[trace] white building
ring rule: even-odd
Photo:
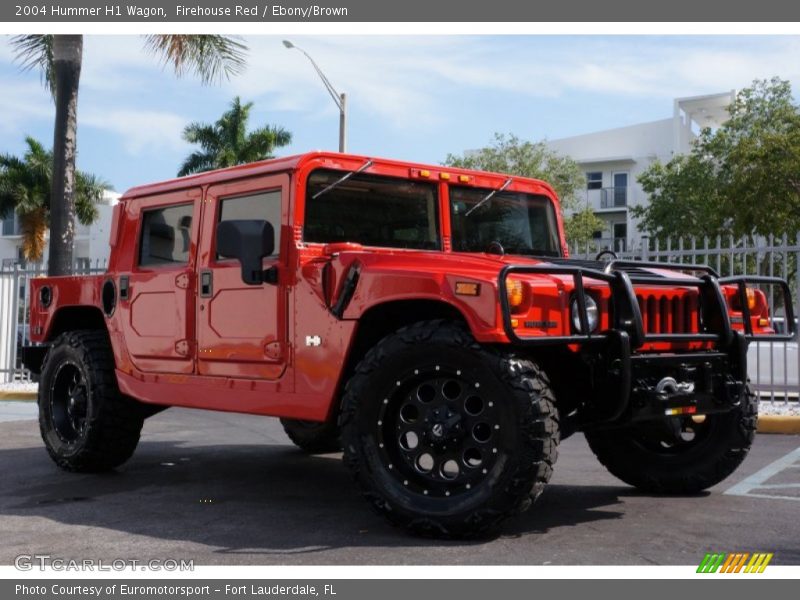
[[[725,93],[674,99],[674,114],[671,118],[548,141],[548,146],[554,151],[571,157],[578,162],[586,174],[587,184],[584,200],[605,223],[604,229],[595,233],[596,242],[600,246],[622,250],[641,242],[642,232],[638,231],[637,220],[630,214],[629,207],[648,203],[647,198],[636,178],[655,161],[668,162],[674,155],[688,153],[692,142],[701,129],[706,127],[717,128],[728,118],[727,108],[735,98],[735,90]]]
[[[105,266],[109,256],[109,238],[113,206],[117,204],[120,194],[106,189],[101,200],[97,205],[98,213],[98,219],[88,227],[77,223],[74,247],[74,257],[77,269],[85,269],[98,266]],[[9,268],[17,264],[21,265],[25,264],[21,249],[22,242],[17,215],[13,213],[0,221],[0,268]],[[47,241],[43,255],[45,262],[49,251],[49,244]]]

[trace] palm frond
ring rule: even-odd
[[[212,125],[193,122],[185,127],[182,136],[184,140],[190,143],[199,145],[207,151],[213,151],[219,146],[219,134],[215,127]]]
[[[242,156],[248,162],[269,158],[273,157],[275,149],[290,143],[292,138],[291,133],[279,126],[266,126],[255,130],[246,136],[246,142],[242,150]]]
[[[54,95],[55,89],[55,83],[53,65],[53,53],[52,49],[53,35],[19,35],[11,37],[11,44],[14,50],[15,58],[23,70],[39,69],[43,85]]]
[[[9,155],[0,155],[0,215],[5,217],[12,211],[16,211],[20,216],[21,226],[23,217],[28,220],[27,233],[23,232],[25,251],[31,260],[35,260],[38,236],[41,230],[42,218],[46,226],[49,217],[51,184],[52,176],[52,152],[35,139],[28,136],[26,143],[28,148],[22,159]],[[95,175],[76,170],[75,202],[77,219],[84,225],[91,224],[98,216],[97,204],[102,198],[104,190],[111,188],[109,184]]]
[[[101,201],[105,190],[111,187],[109,183],[92,174],[79,171],[76,174],[75,203],[76,215],[80,223],[84,225],[89,225],[97,219],[99,213],[96,205]]]
[[[239,74],[245,69],[247,46],[236,37],[219,35],[200,35],[154,34],[146,36],[145,47],[151,53],[159,57],[163,65],[171,65],[176,75],[180,77],[190,73],[198,76],[204,84],[215,83]]]
[[[178,174],[182,176],[191,173],[221,168],[272,158],[274,149],[291,143],[292,136],[290,132],[281,127],[268,125],[248,133],[247,127],[253,105],[252,101],[244,104],[238,96],[233,98],[229,107],[214,124],[191,123],[184,130],[183,138],[188,142],[198,144],[203,151],[197,150],[186,159]]]
[[[211,170],[217,168],[216,162],[214,154],[210,154],[206,152],[194,152],[186,158],[177,175],[181,177],[191,174]]]

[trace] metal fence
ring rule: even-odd
[[[799,314],[800,280],[797,269],[800,262],[800,233],[795,240],[768,238],[758,240],[725,238],[676,240],[662,243],[656,240],[646,240],[638,245],[626,244],[617,246],[617,255],[621,258],[633,260],[650,260],[686,264],[709,264],[722,275],[764,275],[781,277],[789,281],[794,295],[795,314]],[[29,341],[28,321],[30,301],[28,279],[46,274],[44,268],[22,268],[16,266],[11,269],[0,269],[0,383],[29,379],[29,374],[20,364],[19,347]],[[749,375],[755,388],[763,400],[778,402],[797,402],[799,390],[800,355],[796,340],[791,342],[755,342],[750,345],[748,360]],[[595,258],[598,252],[611,249],[602,244],[590,243],[571,252],[574,258]],[[783,307],[776,305],[777,297],[772,290],[764,290],[769,296],[774,326],[780,329]],[[96,263],[89,265],[82,263],[75,273],[99,273],[105,271],[105,264]]]
[[[793,240],[788,237],[736,238],[729,236],[703,239],[691,238],[662,241],[645,238],[636,245],[617,239],[612,247],[601,241],[594,241],[578,246],[571,246],[571,257],[583,259],[595,259],[602,252],[613,251],[619,258],[629,260],[643,260],[684,264],[708,264],[722,276],[749,275],[780,277],[788,281],[791,289],[795,315],[799,314],[800,280],[798,269],[800,262],[800,232]],[[752,385],[763,400],[778,402],[792,402],[796,405],[800,391],[800,356],[797,338],[789,342],[751,342],[748,352],[748,370]],[[771,286],[764,286],[762,290],[768,298],[773,327],[780,330],[785,328],[785,307],[781,306],[781,295]]]
[[[29,343],[30,296],[28,283],[31,278],[45,276],[47,269],[42,265],[23,266],[15,264],[8,267],[0,267],[0,384],[30,380],[30,374],[21,364],[20,348]],[[81,261],[75,264],[74,274],[90,274],[106,272],[106,261],[96,261],[92,263]]]

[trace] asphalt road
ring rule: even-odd
[[[554,478],[535,508],[507,523],[499,538],[478,542],[446,542],[416,539],[384,523],[356,493],[338,455],[306,456],[290,445],[277,420],[231,414],[171,409],[148,420],[136,456],[115,473],[100,475],[69,474],[59,471],[45,454],[30,408],[0,402],[0,416],[14,412],[14,419],[0,424],[0,564],[11,564],[18,554],[42,553],[65,559],[194,559],[195,564],[682,564],[698,564],[706,551],[775,552],[773,564],[800,564],[800,436],[759,435],[749,458],[735,475],[702,496],[661,498],[641,494],[617,481],[600,467],[579,434],[563,442]]]

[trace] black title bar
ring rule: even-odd
[[[800,21],[800,3],[783,0],[762,0],[756,3],[739,0],[671,0],[667,2],[644,2],[640,0],[568,0],[564,1],[474,0],[404,0],[400,2],[379,2],[375,0],[326,0],[267,2],[257,0],[234,2],[223,0],[144,0],[134,3],[109,0],[4,0],[0,5],[0,21],[5,22],[46,23],[61,22],[369,22],[782,22]]]

